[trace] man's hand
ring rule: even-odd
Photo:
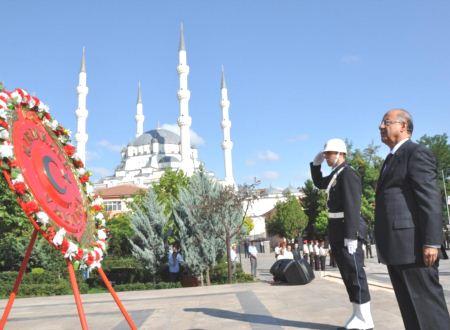
[[[425,246],[424,248],[423,246],[423,254],[424,262],[427,267],[429,267],[433,266],[436,261],[438,257],[438,249],[433,247],[429,247]]]
[[[322,151],[318,153],[313,160],[313,165],[316,166],[321,165],[324,160],[324,156]]]

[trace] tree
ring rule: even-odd
[[[216,264],[218,256],[223,255],[225,246],[218,237],[214,229],[219,225],[218,220],[211,211],[209,203],[210,198],[216,198],[219,193],[220,186],[211,179],[202,168],[191,177],[187,187],[181,189],[173,211],[175,222],[179,230],[179,237],[184,259],[190,271],[196,276],[200,276],[203,284],[203,274],[206,273],[207,284],[210,284],[209,269]]]
[[[189,183],[189,178],[181,170],[175,171],[168,167],[159,181],[152,186],[157,196],[158,201],[164,208],[164,212],[168,219],[165,230],[168,238],[168,243],[173,244],[179,240],[178,233],[178,229],[172,212],[174,208],[174,204],[178,199],[179,194],[182,189],[187,187]]]
[[[440,187],[442,195],[443,205],[443,214],[446,215],[443,220],[445,224],[449,220],[445,221],[444,219],[448,217],[447,210],[447,204],[446,195],[449,196],[450,194],[450,186],[448,180],[450,173],[450,145],[448,142],[448,137],[446,133],[439,135],[429,136],[425,135],[420,138],[417,142],[427,147],[431,150],[434,155],[436,159],[437,170],[438,174],[438,183]],[[444,191],[444,184],[443,180],[447,180],[446,185],[447,191]]]
[[[131,227],[134,231],[134,235],[130,241],[133,256],[141,262],[144,268],[148,270],[153,276],[154,281],[155,276],[165,258],[164,233],[164,228],[167,223],[167,218],[164,212],[164,207],[158,202],[156,194],[153,189],[149,189],[144,203],[145,207],[137,207],[131,219]]]
[[[108,243],[108,254],[115,256],[126,256],[131,254],[132,247],[129,238],[132,237],[134,232],[131,225],[131,220],[132,216],[131,213],[121,213],[108,220],[108,228],[110,235]]]
[[[299,199],[292,195],[288,195],[287,200],[283,202],[278,202],[275,207],[275,212],[271,218],[268,223],[268,231],[273,234],[277,234],[290,239],[298,237],[302,233],[306,226],[308,220],[307,216],[303,210],[301,205]]]
[[[23,259],[24,254],[29,242],[33,228],[30,222],[17,202],[16,196],[14,194],[9,188],[5,180],[0,179],[0,271],[18,270]]]
[[[316,188],[312,180],[308,179],[305,183],[302,189],[304,196],[302,199],[302,204],[304,208],[304,211],[308,218],[308,223],[306,229],[309,235],[314,235],[316,227],[315,224],[318,215],[320,211],[319,208],[320,199],[322,198],[323,192]]]

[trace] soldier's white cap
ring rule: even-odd
[[[338,152],[347,154],[347,150],[345,142],[341,139],[337,138],[335,138],[328,140],[325,145],[323,152],[331,151],[334,152]]]

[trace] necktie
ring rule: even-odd
[[[384,163],[383,166],[381,174],[383,176],[386,172],[390,165],[391,160],[392,160],[393,155],[394,154],[390,153],[389,154],[386,158]]]

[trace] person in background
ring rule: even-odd
[[[258,253],[253,241],[252,242],[251,241],[248,250],[251,266],[251,273],[254,278],[256,278],[257,274],[257,257]]]
[[[319,246],[319,252],[320,264],[321,276],[324,276],[325,269],[326,263],[326,257],[328,253],[328,249],[325,248],[324,243],[323,241],[320,241]]]
[[[260,241],[260,251],[261,253],[265,253],[265,250],[264,241]]]
[[[295,243],[294,246],[294,248],[292,252],[293,254],[294,260],[300,260],[301,258],[300,248],[298,243]]]
[[[314,267],[315,271],[319,271],[320,269],[320,260],[319,249],[319,245],[317,240],[315,240],[314,243],[313,247],[314,253]]]
[[[168,255],[169,271],[169,278],[170,282],[176,282],[179,280],[180,270],[180,266],[184,261],[182,256],[177,245],[175,243],[172,248]]]
[[[232,273],[234,277],[236,270],[236,265],[238,261],[237,248],[236,244],[232,244],[231,246],[230,253],[230,260],[232,264]]]
[[[294,259],[294,255],[293,254],[291,245],[288,245],[285,251],[285,259],[292,259],[290,260]]]
[[[305,262],[308,262],[309,253],[308,242],[309,241],[305,240],[303,242],[303,258]]]

